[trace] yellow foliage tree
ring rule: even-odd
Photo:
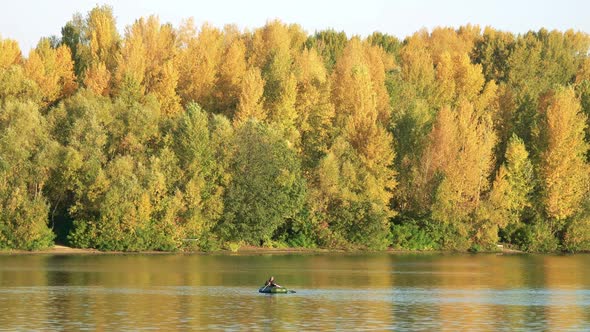
[[[216,101],[215,109],[229,117],[230,119],[234,117],[239,100],[241,89],[241,82],[247,70],[246,55],[246,46],[243,39],[235,26],[227,26],[224,30],[223,38],[224,40],[224,50],[218,68],[218,77],[213,99]]]
[[[580,105],[575,95],[573,88],[560,88],[548,97],[546,109],[541,109],[544,114],[541,137],[544,150],[541,155],[541,174],[544,185],[543,201],[546,213],[550,220],[553,232],[560,230],[565,220],[579,211],[582,200],[588,192],[589,169],[585,157],[588,150],[588,144],[584,139],[584,133],[586,126],[586,116],[580,112]]]
[[[36,49],[32,50],[24,65],[27,76],[37,83],[43,96],[43,101],[45,105],[50,104],[73,93],[77,87],[75,80],[74,69],[74,65],[69,47],[62,45],[55,49],[51,47],[48,39],[43,39],[39,44]]]
[[[496,137],[489,115],[479,116],[472,105],[464,100],[455,111],[445,106],[439,113],[430,136],[430,143],[422,159],[427,177],[434,181],[440,176],[442,180],[437,189],[433,198],[432,211],[433,218],[445,224],[453,225],[459,233],[458,237],[465,237],[475,220],[470,219],[472,215],[481,204],[481,196],[489,187],[488,178],[494,166],[493,149],[496,142]],[[466,245],[456,243],[452,245]],[[422,190],[429,191],[428,187]]]
[[[393,56],[385,52],[381,47],[372,45],[367,42],[363,42],[364,54],[364,59],[367,64],[375,93],[376,108],[378,113],[379,121],[383,124],[389,123],[391,114],[390,97],[385,84],[386,78],[386,73],[395,68],[397,68]]]
[[[404,46],[400,52],[401,64],[401,75],[403,79],[415,92],[418,97],[428,100],[434,99],[436,86],[435,75],[435,70],[433,60],[428,48],[424,35],[428,33],[421,31],[407,38]]]
[[[151,92],[155,95],[160,103],[162,113],[163,113],[169,116],[173,116],[180,113],[182,110],[180,103],[180,98],[176,93],[176,88],[179,77],[178,71],[174,65],[173,61],[168,61],[163,64],[158,73],[158,79],[154,81]]]
[[[249,59],[249,64],[263,68],[267,65],[272,58],[274,54],[281,54],[285,57],[294,58],[307,38],[306,34],[299,25],[287,25],[277,20],[275,20],[268,23],[263,27],[254,31],[251,42],[252,53]]]
[[[344,217],[339,214],[345,211],[346,218],[361,219],[345,222],[352,222],[351,228],[368,228],[359,233],[368,236],[373,230],[376,241],[375,246],[382,246],[381,240],[388,218],[395,215],[389,206],[393,190],[396,186],[395,172],[391,167],[394,158],[393,139],[380,120],[377,92],[363,44],[357,39],[353,39],[349,43],[335,66],[332,76],[332,93],[338,129],[337,137],[319,166],[318,174],[321,192],[312,195],[319,198],[312,205],[319,209],[327,209],[326,213],[337,234],[342,232],[346,238],[348,233],[338,229],[343,221],[335,220]],[[323,185],[327,180],[337,187],[330,189]],[[359,211],[364,211],[361,216],[354,216]]]
[[[428,47],[432,56],[434,63],[438,63],[444,55],[444,53],[451,53],[451,57],[457,54],[469,54],[473,48],[475,43],[481,37],[481,28],[476,25],[467,25],[461,27],[457,30],[447,27],[438,27],[432,30],[431,34],[427,38]]]
[[[195,30],[191,20],[181,27],[181,33],[185,39],[184,41],[177,60],[179,72],[179,81],[178,88],[180,96],[185,104],[192,101],[196,102],[209,111],[214,105],[214,90],[217,82],[219,67],[221,63],[223,52],[223,36],[220,30],[204,23],[197,35],[191,35],[191,31]]]
[[[365,72],[371,86],[373,103],[377,112],[378,120],[383,124],[389,123],[390,113],[389,97],[385,85],[385,71],[389,69],[393,66],[393,59],[389,62],[385,61],[387,58],[382,49],[378,47],[363,43],[357,38],[353,38],[349,42],[344,50],[343,54],[335,66],[332,76],[332,97],[339,117],[349,115],[355,107],[355,102],[350,94],[351,87],[355,85],[355,72]]]
[[[523,141],[514,134],[509,140],[505,156],[506,160],[500,167],[493,182],[493,186],[489,196],[489,201],[487,214],[491,225],[495,231],[494,238],[497,238],[498,228],[505,228],[509,225],[513,226],[505,231],[507,237],[511,237],[511,233],[521,222],[524,211],[532,206],[531,196],[534,188],[533,167]]]
[[[297,97],[297,83],[294,71],[294,60],[299,53],[306,39],[305,34],[298,25],[287,25],[277,21],[272,21],[254,32],[251,42],[251,54],[249,60],[249,65],[259,67],[265,83],[264,90],[264,106],[267,113],[267,121],[277,124],[292,143],[299,141],[299,134],[294,127],[298,120],[295,105]]]
[[[140,25],[137,21],[133,25],[126,28],[125,38],[123,41],[121,51],[118,58],[118,64],[115,79],[115,84],[120,91],[126,80],[131,80],[141,87],[141,93],[145,93],[145,89],[144,82],[147,65],[146,52],[146,47]]]
[[[96,94],[105,96],[109,95],[110,91],[110,84],[111,74],[104,63],[100,62],[89,67],[86,71],[84,79],[84,84],[88,89],[92,91]]]
[[[111,7],[105,5],[93,8],[88,14],[83,24],[79,43],[77,46],[77,57],[82,64],[80,65],[83,69],[82,77],[82,84],[99,95],[108,95],[111,91],[111,79],[116,70],[118,54],[120,45],[120,36],[116,27],[116,22]]]
[[[467,53],[451,55],[451,52],[444,52],[439,56],[440,60],[436,67],[436,74],[438,91],[437,100],[438,107],[446,105],[452,106],[457,105],[462,98],[479,106],[478,99],[484,88],[485,79],[483,75],[481,65],[475,65],[471,63]],[[491,96],[485,95],[487,100]]]
[[[260,70],[255,67],[251,67],[246,73],[242,82],[242,87],[239,99],[238,109],[234,119],[234,124],[239,124],[252,118],[262,121],[267,117],[263,107],[264,99],[263,95],[264,91],[264,81],[261,76]]]
[[[2,39],[0,35],[0,69],[5,69],[15,64],[20,64],[22,60],[22,55],[18,44],[15,40],[7,39]]]
[[[297,84],[297,98],[295,107],[298,115],[296,128],[301,134],[301,143],[303,151],[303,167],[313,167],[327,151],[332,134],[334,113],[334,107],[330,99],[330,83],[323,59],[319,55],[315,49],[305,49],[297,57],[295,61],[295,69]]]
[[[180,113],[180,99],[176,92],[179,73],[174,63],[176,56],[176,41],[175,32],[169,24],[161,25],[157,16],[151,16],[146,19],[142,18],[126,29],[126,33],[120,55],[115,80],[118,87],[128,86],[131,80],[140,86],[140,93],[152,93],[160,104],[162,113],[170,115]]]
[[[115,69],[117,61],[116,61],[120,40],[120,36],[117,30],[116,23],[111,7],[107,6],[97,6],[90,11],[86,20],[87,29],[86,36],[89,42],[88,49],[91,63],[104,63],[106,68],[111,72]]]

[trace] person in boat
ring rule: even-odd
[[[265,288],[268,287],[274,287],[283,288],[280,285],[276,284],[274,280],[274,276],[271,276],[269,280],[267,280],[265,284]]]

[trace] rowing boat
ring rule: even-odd
[[[262,287],[259,289],[259,293],[274,294],[280,294],[295,293],[295,291],[282,287]]]

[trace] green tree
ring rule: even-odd
[[[386,53],[391,54],[399,61],[399,53],[402,46],[402,42],[397,38],[393,36],[379,32],[375,32],[367,37],[367,42],[374,46],[380,46]]]
[[[522,223],[527,216],[527,209],[532,209],[533,190],[535,189],[533,167],[523,141],[514,134],[510,139],[506,151],[505,163],[500,167],[496,175],[490,195],[489,200],[490,214],[491,224],[496,226],[502,229],[503,240],[512,243],[516,242],[515,236],[514,232],[522,227]]]
[[[310,196],[310,200],[313,204],[313,211],[318,221],[316,226],[320,244],[329,247],[353,247],[383,249],[388,245],[389,219],[393,214],[389,207],[387,200],[389,187],[383,187],[382,179],[392,185],[392,178],[378,178],[379,174],[374,174],[368,169],[355,149],[342,137],[338,137],[325,158],[321,161],[317,171],[319,181]]]
[[[61,162],[52,173],[47,184],[48,198],[52,206],[51,221],[60,241],[80,247],[90,247],[93,234],[77,231],[85,236],[67,237],[70,232],[84,226],[99,215],[100,203],[99,198],[109,185],[105,176],[104,167],[108,161],[107,150],[109,139],[109,128],[113,120],[113,105],[109,99],[83,90],[51,109],[47,116],[52,135],[63,147],[58,151]]]
[[[111,7],[106,6],[95,6],[84,19],[81,14],[76,14],[62,29],[62,38],[61,42],[70,48],[74,62],[74,70],[79,81],[97,94],[106,95],[110,93],[111,85],[111,78],[116,69],[121,37],[117,31],[115,18]]]
[[[108,184],[97,197],[99,203],[96,215],[86,220],[77,219],[74,223],[75,229],[69,236],[74,245],[85,247],[93,247],[103,250],[133,251],[142,250],[175,250],[181,247],[182,241],[185,237],[184,228],[177,224],[179,212],[182,208],[180,195],[170,195],[166,190],[165,183],[166,179],[161,170],[159,159],[152,157],[147,165],[135,162],[133,156],[120,156],[107,165],[104,173],[104,179]]]
[[[474,62],[482,65],[483,72],[487,81],[494,80],[502,83],[506,82],[509,69],[508,60],[514,47],[515,42],[515,38],[512,33],[499,31],[490,27],[486,27],[481,38],[474,47],[473,52],[473,58]]]
[[[38,85],[32,80],[28,78],[24,70],[21,66],[14,65],[6,69],[0,69],[0,101],[5,102],[9,100],[22,102],[25,103],[30,102],[38,105],[42,105],[42,93]]]
[[[243,241],[249,244],[257,245],[272,240],[275,233],[287,220],[295,218],[302,208],[306,193],[304,180],[301,174],[299,161],[296,154],[273,128],[256,121],[247,121],[236,129],[233,154],[229,165],[231,179],[225,195],[224,203],[225,209],[219,231],[223,238],[230,241]]]
[[[218,165],[211,131],[208,116],[197,104],[189,104],[185,112],[180,118],[174,137],[174,150],[179,162],[179,166],[184,172],[179,180],[178,187],[182,193],[185,207],[182,213],[183,224],[189,238],[199,239],[202,244],[210,234],[212,229],[217,223],[223,212],[223,194],[224,190],[223,171]]]
[[[508,68],[507,81],[514,93],[517,106],[513,119],[514,127],[518,136],[523,138],[527,142],[532,142],[534,133],[531,131],[540,121],[537,109],[539,98],[557,85],[566,85],[574,81],[577,69],[582,63],[589,46],[590,40],[587,34],[570,31],[563,33],[556,31],[548,32],[545,28],[535,32],[529,32],[517,39],[513,50],[508,59]]]
[[[345,32],[337,32],[332,29],[316,32],[313,36],[309,36],[306,41],[306,46],[309,48],[315,48],[324,60],[327,70],[331,72],[342,53],[348,42],[348,38]]]
[[[34,104],[9,102],[0,106],[0,248],[20,249],[31,250],[47,248],[53,244],[54,235],[48,226],[47,219],[50,207],[43,192],[50,173],[57,163],[56,154],[57,144],[50,138],[47,123]]]

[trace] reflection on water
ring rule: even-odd
[[[403,255],[381,254],[345,255],[104,255],[70,256],[35,255],[23,256],[0,255],[0,331],[41,330],[71,331],[76,330],[264,330],[431,330],[528,331],[563,330],[576,331],[590,329],[590,256],[482,255]],[[280,283],[296,290],[296,294],[267,295],[256,292],[259,286],[272,273]]]

